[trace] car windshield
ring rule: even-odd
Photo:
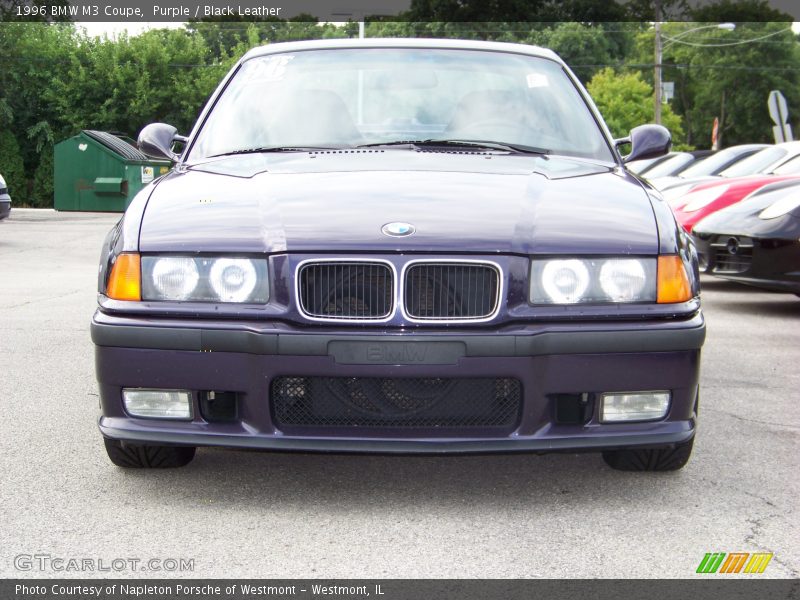
[[[690,153],[682,153],[674,156],[650,169],[645,174],[646,179],[652,179],[660,177],[670,176],[681,170],[681,168],[690,163],[695,159]]]
[[[774,146],[760,151],[722,171],[720,174],[725,177],[734,177],[745,176],[759,173],[788,154],[788,149],[781,147]]]
[[[795,174],[800,173],[800,156],[797,156],[786,161],[776,168],[772,170],[772,174],[778,175]]]
[[[337,148],[406,142],[455,141],[493,142],[519,149],[613,161],[612,151],[581,94],[559,64],[548,59],[512,53],[446,49],[372,48],[300,51],[255,57],[244,62],[230,81],[197,134],[188,159],[193,160],[234,153],[305,148]]]
[[[679,174],[681,178],[690,178],[711,175],[716,175],[722,168],[733,160],[735,160],[737,156],[741,156],[740,160],[749,155],[747,151],[743,152],[737,148],[730,148],[721,150],[690,166]]]

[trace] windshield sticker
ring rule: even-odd
[[[290,61],[295,57],[290,55],[279,55],[251,61],[246,64],[247,71],[244,78],[247,83],[262,82],[273,82],[283,80]]]
[[[527,75],[527,84],[529,88],[549,87],[549,82],[546,74],[540,73],[531,73]]]

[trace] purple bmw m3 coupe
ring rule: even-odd
[[[529,46],[466,40],[320,40],[271,45],[248,52],[220,84],[187,137],[162,122],[146,126],[138,140],[143,152],[174,160],[175,168],[143,189],[105,240],[100,261],[98,307],[91,324],[102,409],[99,425],[110,460],[123,467],[167,467],[188,464],[198,446],[334,452],[439,453],[599,451],[611,467],[628,470],[675,470],[688,462],[695,434],[700,350],[706,332],[699,299],[696,251],[657,192],[627,171],[624,162],[662,155],[670,149],[670,133],[655,124],[636,127],[626,139],[614,140],[582,85],[554,52]]]

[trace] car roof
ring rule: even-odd
[[[552,50],[531,45],[512,43],[454,39],[410,38],[377,38],[355,39],[343,39],[313,40],[275,43],[253,48],[242,57],[242,61],[248,60],[255,57],[277,53],[297,51],[334,49],[395,48],[425,48],[492,51],[523,54],[550,59],[564,64],[563,60]]]

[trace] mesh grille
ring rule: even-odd
[[[304,265],[299,272],[299,294],[302,311],[313,317],[332,319],[357,320],[384,319],[391,314],[393,307],[394,290],[392,273],[389,267],[383,263],[365,262],[322,262]]]
[[[490,316],[497,309],[498,295],[498,273],[495,267],[481,264],[435,263],[413,264],[406,272],[405,281],[404,304],[407,315],[417,319],[439,319],[443,320],[478,319]]]
[[[518,380],[509,378],[365,378],[331,377],[280,377],[272,381],[271,395],[274,418],[278,426],[313,427],[438,428],[499,428],[513,430],[519,421],[522,401],[521,385]]]

